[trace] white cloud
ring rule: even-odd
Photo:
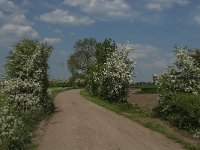
[[[0,17],[2,22],[0,23],[7,24],[12,24],[25,25],[29,25],[33,23],[29,21],[24,13],[19,11],[15,11],[11,13],[7,14],[8,13],[4,13],[0,11]]]
[[[86,16],[82,17],[77,17],[70,14],[68,14],[70,13],[66,10],[57,9],[49,13],[47,13],[40,15],[40,20],[48,23],[52,23],[67,24],[77,25],[81,24],[88,25],[94,23],[95,21]]]
[[[200,16],[195,16],[194,19],[195,22],[199,24],[200,24]]]
[[[46,39],[45,37],[43,41],[47,42],[48,43],[53,45],[62,41],[60,38],[52,38],[46,37]]]
[[[172,59],[168,59],[173,57],[172,56],[171,53],[166,55],[167,54],[163,55],[164,51],[161,49],[157,47],[151,45],[145,44],[133,44],[134,50],[131,54],[131,57],[135,59],[138,62],[139,66],[142,66],[142,68],[151,68],[149,69],[157,68],[161,68],[166,67],[166,65],[172,62]]]
[[[18,13],[14,13],[10,15],[5,16],[4,19],[6,23],[18,24],[23,25],[29,25],[32,23],[29,21],[28,20],[25,15],[26,14],[24,14],[20,12]]]
[[[190,0],[177,0],[177,4],[181,6],[184,6],[190,3]]]
[[[9,0],[0,0],[0,18],[4,20],[1,21],[1,23],[7,24],[11,23],[9,24],[13,24],[28,25],[32,23],[27,19],[26,14],[27,10],[26,10],[20,6],[16,4]],[[2,15],[3,13],[3,17]]]
[[[128,4],[123,0],[64,0],[64,4],[65,4],[76,7],[80,7],[80,9],[81,11],[92,15],[96,15],[96,16],[104,18],[105,17],[110,17],[108,18],[115,17],[126,17],[131,15],[130,12],[130,8]]]
[[[157,70],[161,69],[163,70],[170,64],[168,60],[168,58],[164,58],[163,56],[163,58],[159,57],[157,58],[155,60],[155,58],[151,60],[148,60],[148,64],[147,62],[143,62],[138,64],[139,66],[139,68],[140,66],[142,70],[149,70],[147,71],[151,70],[154,71],[152,70]]]
[[[35,31],[32,27],[27,25],[28,26],[22,25],[10,24],[7,24],[3,25],[0,29],[0,35],[16,35],[18,37],[31,37],[35,38],[39,36],[38,35],[37,31]]]
[[[149,10],[153,10],[160,11],[164,9],[170,8],[176,5],[183,6],[187,5],[187,3],[188,5],[190,1],[188,0],[151,0],[150,2],[146,4],[146,6]]]
[[[131,53],[131,57],[135,59],[137,64],[136,65],[136,70],[135,68],[136,74],[136,80],[140,80],[141,79],[144,81],[151,81],[152,79],[152,75],[155,73],[162,73],[166,67],[170,65],[172,63],[173,59],[172,55],[171,53],[167,53],[161,49],[155,46],[147,44],[141,44],[135,43],[137,44],[133,44],[134,50],[132,54]]]
[[[77,6],[82,5],[86,2],[88,1],[86,0],[64,0],[64,2],[62,3],[72,6]]]
[[[31,4],[29,0],[23,0],[22,5],[23,7],[28,6]]]
[[[13,9],[17,9],[18,8],[12,1],[8,0],[0,0],[0,9],[7,11],[13,11]]]
[[[37,31],[30,25],[33,23],[29,21],[26,16],[26,10],[20,7],[16,4],[9,0],[0,0],[0,20],[1,18],[0,27],[0,48],[7,48],[9,47],[15,42],[21,38],[38,38],[39,35]]]
[[[151,2],[153,3],[149,3],[145,6],[149,9],[152,10],[162,10],[161,5],[159,3]]]
[[[133,56],[134,54],[134,58],[137,59],[148,57],[152,54],[159,51],[160,50],[156,47],[151,45],[143,44],[135,44],[133,45],[135,50]]]
[[[8,24],[4,24],[0,29],[0,45],[4,47],[10,47],[13,43],[22,38],[37,38],[38,36],[37,30],[36,32],[31,26],[25,25]]]

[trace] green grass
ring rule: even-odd
[[[162,134],[171,139],[183,145],[183,147],[189,150],[200,150],[200,142],[196,143],[192,142],[188,139],[184,138],[183,136],[178,133],[177,133],[169,126],[157,119],[152,117],[151,112],[150,110],[147,110],[136,107],[128,103],[123,103],[111,102],[107,100],[103,100],[97,97],[89,95],[86,91],[81,91],[81,95],[82,95],[87,99],[109,110],[113,111],[130,119],[137,122],[143,126],[157,132]]]
[[[141,88],[141,92],[138,93],[140,94],[157,94],[157,88]]]
[[[59,92],[60,94],[60,92],[73,89],[73,87],[52,87],[48,89],[48,93],[51,99],[54,100],[54,99]]]

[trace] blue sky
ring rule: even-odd
[[[13,44],[23,38],[35,38],[49,42],[54,48],[53,53],[49,60],[50,68],[49,72],[51,78],[68,77],[70,76],[66,64],[68,56],[73,52],[73,46],[75,41],[88,37],[93,37],[102,42],[106,38],[112,38],[117,43],[125,43],[128,41],[132,43],[135,49],[131,56],[136,59],[137,63],[135,70],[136,74],[135,81],[152,81],[152,73],[162,73],[165,67],[169,65],[173,62],[173,47],[176,45],[181,45],[193,48],[200,48],[200,0],[33,0],[0,0],[0,65],[3,66],[6,57]],[[3,71],[3,67],[1,67],[0,72],[2,75]]]

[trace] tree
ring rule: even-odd
[[[100,70],[94,70],[90,75],[89,73],[87,89],[90,93],[94,95],[97,95],[105,99],[111,100],[120,101],[126,100],[131,81],[131,77],[134,73],[135,61],[130,59],[129,57],[129,53],[133,50],[132,46],[129,44],[124,44],[126,45],[122,45],[122,49],[117,51],[111,52],[113,53],[108,54],[106,61],[99,69]]]
[[[115,42],[110,38],[108,39],[106,39],[102,42],[97,43],[96,45],[96,49],[95,54],[97,62],[98,65],[101,66],[105,63],[106,63],[107,59],[111,53],[114,53],[112,52],[116,51],[117,47]]]
[[[71,74],[73,75],[79,72],[79,70],[83,69],[82,68],[82,67],[78,65],[80,65],[79,61],[79,57],[77,53],[73,53],[73,55],[72,53],[67,61],[68,68]]]
[[[106,39],[102,42],[97,42],[95,48],[95,60],[90,62],[93,62],[89,65],[88,66],[86,72],[86,80],[87,88],[91,93],[95,94],[99,85],[94,81],[95,79],[94,71],[96,73],[103,69],[108,57],[110,57],[112,53],[116,51],[117,49],[117,47],[115,43],[112,39],[108,38],[110,39]]]
[[[75,52],[72,54],[70,56],[67,62],[69,71],[70,71],[72,75],[76,73],[82,73],[86,71],[87,70],[87,66],[93,63],[94,63],[95,59],[95,47],[97,43],[96,39],[94,38],[84,38],[86,39],[76,41],[74,47]]]
[[[101,72],[105,67],[106,63],[108,60],[108,58],[112,57],[112,55],[115,51],[118,55],[117,50],[117,46],[115,42],[111,39],[106,39],[102,42],[98,42],[93,38],[85,38],[85,39],[77,41],[74,46],[75,51],[69,58],[67,64],[68,62],[68,67],[72,75],[73,76],[69,79],[76,85],[76,81],[81,81],[82,85],[86,85],[88,89],[92,90],[93,95],[97,90],[98,86],[99,86],[97,82],[94,81],[95,77],[94,73],[100,74]]]

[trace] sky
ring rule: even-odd
[[[13,45],[22,38],[37,39],[47,42],[55,48],[49,60],[49,74],[50,78],[66,78],[70,76],[67,66],[67,59],[74,50],[73,46],[76,41],[88,37],[93,37],[100,42],[107,38],[113,39],[116,43],[123,44],[128,41],[133,44],[134,50],[131,55],[137,62],[135,69],[134,81],[152,81],[152,76],[154,73],[159,74],[163,72],[165,68],[173,63],[174,57],[173,51],[175,45],[187,46],[190,48],[200,48],[200,0],[31,0],[0,0],[0,74],[3,74],[3,66],[9,53]]]

